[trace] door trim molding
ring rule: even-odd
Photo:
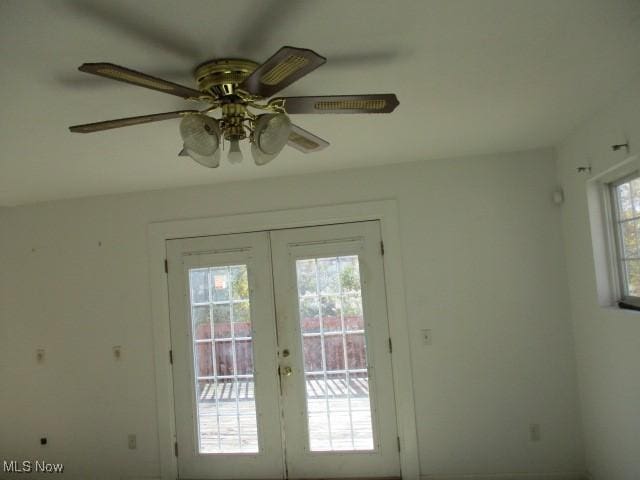
[[[273,230],[354,222],[370,220],[379,220],[385,247],[383,259],[385,272],[385,283],[390,333],[394,343],[392,357],[398,428],[401,446],[400,459],[403,479],[419,480],[419,457],[411,363],[408,321],[407,317],[397,205],[395,200],[376,201],[353,203],[202,218],[172,220],[149,223],[147,230],[148,254],[151,295],[151,304],[156,390],[160,476],[162,480],[174,480],[177,476],[177,461],[174,455],[175,425],[172,370],[169,361],[170,337],[167,275],[164,268],[166,253],[166,241],[171,239]]]

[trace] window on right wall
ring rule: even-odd
[[[633,155],[586,180],[586,188],[593,252],[598,305],[606,308],[615,307],[627,309],[640,310],[640,155]]]
[[[615,247],[615,269],[617,273],[619,285],[620,307],[635,308],[640,309],[640,172],[634,172],[608,184],[609,186],[612,225]]]

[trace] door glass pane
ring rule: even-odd
[[[253,348],[248,281],[246,264],[230,266],[190,269],[189,274],[191,318],[192,324],[197,417],[198,451],[202,454],[225,453],[254,453],[259,451],[254,389]]]
[[[311,451],[374,450],[368,378],[364,318],[363,318],[358,256],[337,256],[300,260],[296,262],[300,330],[302,338],[309,444]]]

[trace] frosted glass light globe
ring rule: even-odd
[[[215,153],[219,145],[220,133],[217,121],[214,119],[205,115],[197,114],[192,114],[184,117],[180,124],[180,133],[187,151],[190,151],[202,156],[210,156]]]
[[[260,116],[256,122],[254,132],[254,142],[251,148],[255,163],[259,165],[263,165],[267,163],[277,156],[287,143],[291,132],[291,122],[285,114],[279,113],[277,114],[265,114]]]

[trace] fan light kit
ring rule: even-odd
[[[175,118],[182,118],[178,128],[184,144],[179,156],[188,156],[204,167],[215,168],[219,166],[222,146],[226,140],[229,146],[227,157],[231,163],[241,162],[243,158],[239,143],[246,139],[250,140],[252,157],[257,165],[264,165],[272,160],[288,145],[304,153],[316,152],[328,146],[328,142],[292,123],[288,115],[318,113],[391,113],[399,103],[395,94],[283,97],[268,99],[278,92],[325,63],[325,58],[310,50],[285,46],[263,64],[241,59],[217,59],[206,62],[197,67],[194,74],[197,90],[109,63],[86,63],[79,67],[80,71],[148,88],[206,104],[202,110],[185,110],[118,119],[69,127],[72,132],[87,133]],[[220,119],[208,115],[219,108],[221,112]]]

